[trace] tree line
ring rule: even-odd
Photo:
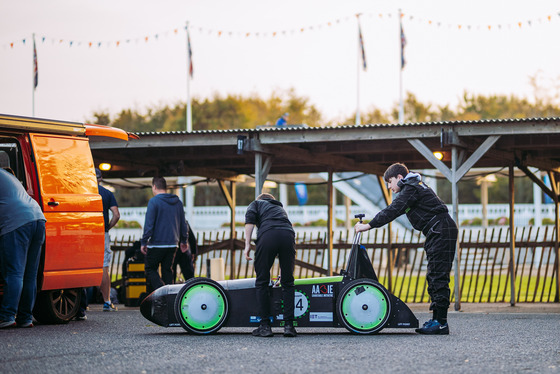
[[[330,126],[354,124],[355,112],[342,119],[327,119],[307,97],[298,96],[293,88],[285,92],[272,94],[269,98],[262,98],[257,95],[247,96],[230,94],[225,96],[216,94],[211,98],[193,98],[192,103],[193,130],[219,130],[249,128],[265,125],[274,125],[278,117],[289,111],[291,124],[306,124],[310,126]],[[471,120],[552,117],[560,117],[560,109],[554,97],[540,97],[535,94],[535,98],[530,100],[513,95],[486,95],[463,93],[456,107],[452,108],[448,105],[440,106],[420,101],[413,93],[407,92],[404,104],[406,122],[456,121]],[[181,101],[175,104],[148,108],[142,112],[138,110],[124,109],[113,116],[105,112],[94,112],[90,123],[109,125],[133,132],[184,131],[186,126],[186,104]],[[372,107],[361,114],[363,124],[393,123],[397,122],[399,106],[397,102],[388,111]],[[137,191],[117,191],[124,206],[144,206],[150,196],[149,191]],[[480,203],[479,191],[474,180],[465,180],[458,183],[461,194],[461,203]],[[215,188],[211,186],[199,186],[197,190],[195,205],[223,205],[221,194],[204,190]],[[507,178],[498,176],[498,181],[490,186],[489,195],[490,203],[508,202]],[[531,182],[525,178],[516,178],[516,184],[520,184],[520,195],[515,197],[517,202],[532,202],[532,193]],[[320,185],[311,187],[308,205],[320,205],[326,203],[326,186]],[[440,180],[437,184],[444,201],[450,202],[448,181]],[[253,196],[252,192],[241,189],[239,196],[243,201],[249,199]],[[290,191],[290,204],[297,204],[294,192]]]
[[[268,98],[264,99],[258,96],[229,95],[225,96],[216,94],[213,98],[193,98],[192,103],[192,114],[193,130],[219,130],[249,128],[265,125],[274,125],[277,119],[285,112],[290,113],[290,124],[306,124],[311,127],[354,124],[355,113],[351,113],[348,117],[336,119],[327,119],[307,97],[298,96],[294,89],[280,94],[273,94]],[[560,108],[552,98],[536,98],[532,101],[513,95],[483,95],[464,92],[455,108],[422,102],[412,93],[408,91],[404,102],[405,122],[457,121],[466,120],[554,117],[560,116]],[[131,109],[124,109],[113,116],[106,112],[93,112],[93,118],[88,122],[118,127],[131,132],[176,131],[185,130],[186,118],[186,105],[183,101],[172,105],[166,105],[148,108],[143,112]],[[397,122],[399,106],[396,102],[389,110],[385,111],[373,106],[361,114],[362,122],[366,124],[393,123]]]

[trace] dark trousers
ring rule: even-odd
[[[450,304],[450,290],[449,285],[450,279],[450,275],[456,250],[458,231],[457,227],[454,221],[449,216],[443,218],[431,228],[426,236],[425,249],[428,263],[427,268],[427,275],[428,290],[431,300],[430,310],[438,310],[446,312]]]
[[[172,265],[175,253],[177,247],[152,247],[147,249],[147,254],[145,257],[145,267],[146,279],[148,287],[148,292],[152,292],[158,288],[168,284],[171,284],[173,280]],[[161,263],[161,278],[158,272],[158,268]]]
[[[174,283],[177,283],[177,267],[180,266],[183,277],[185,281],[194,277],[194,268],[192,260],[192,255],[190,250],[184,253],[178,248],[176,251],[175,256],[172,267],[173,273],[173,279]]]
[[[36,220],[28,223],[0,236],[0,263],[1,271],[4,281],[2,302],[0,306],[0,320],[7,322],[15,321],[19,324],[24,324],[32,321],[32,312],[35,302],[37,287],[37,276],[42,246],[45,240],[45,220]]]
[[[292,322],[294,318],[294,304],[295,292],[293,271],[294,273],[295,255],[295,238],[293,232],[286,230],[276,230],[272,229],[258,236],[256,247],[254,263],[255,271],[257,276],[256,281],[256,294],[258,306],[258,313],[262,321],[267,321],[271,317],[270,306],[269,288],[270,278],[270,270],[275,260],[275,258],[278,254],[281,272],[281,280],[284,308],[283,315],[284,321]]]

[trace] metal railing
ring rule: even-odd
[[[509,228],[505,227],[487,229],[461,229],[459,235],[460,275],[461,302],[511,302]],[[426,275],[427,265],[423,244],[425,238],[417,231],[394,231],[389,242],[387,228],[369,230],[363,234],[362,243],[366,248],[380,282],[404,302],[428,302]],[[518,227],[515,232],[516,245],[514,254],[515,302],[558,302],[556,283],[555,229],[551,226],[541,227]],[[243,256],[244,231],[236,230],[237,239],[230,239],[229,230],[198,233],[199,254],[195,264],[195,276],[206,276],[207,260],[214,258],[224,258],[226,277],[233,278],[255,277],[253,263],[245,260]],[[298,232],[296,239],[296,262],[294,274],[296,278],[320,277],[328,274],[327,233],[323,232]],[[338,273],[345,268],[352,245],[353,231],[338,231],[334,239],[332,256],[333,272]],[[132,244],[133,238],[122,238],[113,242],[114,255],[111,270],[114,285],[121,284],[124,249]],[[277,277],[280,271],[277,259],[271,271],[271,277]],[[454,279],[452,270],[450,289],[454,289]],[[456,297],[451,291],[452,301]]]

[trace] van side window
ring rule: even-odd
[[[93,160],[87,139],[81,138],[74,138],[33,134],[32,141],[35,150],[40,183],[43,194],[98,194],[97,181],[93,172],[94,168]]]
[[[22,155],[20,146],[17,140],[12,138],[4,138],[0,137],[0,167],[14,174],[18,178],[25,188],[27,188],[26,184],[25,171],[24,171]]]

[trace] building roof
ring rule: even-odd
[[[457,149],[459,162],[466,160],[490,139],[492,145],[472,167],[499,168],[514,165],[530,166],[549,171],[560,171],[560,118],[522,118],[514,119],[394,124],[373,124],[357,126],[310,127],[276,127],[252,129],[244,129],[137,133],[140,139],[123,144],[105,141],[96,141],[91,144],[95,163],[108,162],[115,166],[107,173],[107,178],[129,178],[159,175],[168,176],[201,176],[209,178],[226,179],[245,174],[252,175],[255,171],[255,154],[259,153],[270,160],[270,174],[355,171],[381,175],[387,166],[395,162],[404,162],[411,170],[434,169],[433,163],[418,151],[422,145],[431,151],[441,151],[444,155],[443,162],[450,167],[453,146]],[[238,138],[243,138],[243,152],[238,152]]]

